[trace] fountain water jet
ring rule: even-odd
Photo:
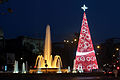
[[[18,61],[15,60],[14,66],[14,70],[13,73],[19,73],[18,66]]]
[[[75,58],[74,61],[73,69],[72,73],[77,73],[75,63]]]
[[[40,65],[41,67],[41,62],[39,58],[38,65],[37,69],[38,67],[37,73],[43,73],[41,72],[41,68]]]
[[[59,68],[58,69],[57,73],[62,73],[60,64],[60,60],[58,59]]]
[[[24,62],[22,65],[22,73],[26,73],[25,64]]]
[[[54,60],[51,54],[52,50],[51,52],[51,38],[50,31],[50,27],[51,26],[47,25],[46,32],[45,42],[44,51],[44,58],[43,55],[38,55],[36,60],[34,68],[37,68],[37,70],[34,69],[30,69],[29,73],[30,71],[30,73],[35,72],[37,72],[39,68],[40,69],[41,69],[42,72],[48,72],[46,71],[51,72],[57,72],[59,70],[62,72],[67,72],[67,69],[61,69],[62,65],[62,61],[60,56],[58,55],[54,56]],[[45,66],[46,65],[48,66]]]
[[[54,58],[54,61],[51,54],[51,38],[50,31],[50,27],[51,26],[47,25],[46,32],[45,42],[44,53],[44,58],[42,55],[38,55],[37,59],[36,60],[35,67],[36,69],[38,65],[39,66],[39,68],[46,68],[45,65],[46,64],[48,65],[47,68],[59,68],[58,60],[60,60],[60,66],[62,66],[62,64],[61,57],[58,55],[57,54]],[[40,59],[41,66],[40,66],[37,64],[40,62],[38,62]],[[46,63],[45,62],[46,60]]]
[[[70,73],[71,72],[70,67],[69,65],[68,68],[68,72],[66,73]]]

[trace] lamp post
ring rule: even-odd
[[[100,46],[98,44],[97,49],[100,49]]]

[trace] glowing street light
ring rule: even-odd
[[[120,67],[117,67],[117,71],[118,69],[119,71]]]
[[[115,55],[112,56],[115,57]]]
[[[99,53],[95,53],[98,55],[99,55]]]
[[[75,43],[77,40],[78,39],[74,39]]]
[[[119,49],[120,48],[116,48],[117,52]]]
[[[66,41],[69,42],[69,40]]]
[[[73,43],[73,41],[70,42]]]
[[[100,49],[100,46],[98,44],[97,48]]]
[[[23,60],[23,58],[19,58],[22,60]]]
[[[63,41],[66,42],[66,40]]]

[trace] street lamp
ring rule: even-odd
[[[23,60],[22,56],[20,59]]]
[[[99,53],[95,53],[98,55],[99,55]]]
[[[69,42],[69,40],[66,41]]]
[[[100,49],[100,46],[98,44],[97,49]]]
[[[66,42],[66,40],[63,41]]]
[[[112,56],[115,57],[115,55]]]
[[[75,43],[77,40],[78,39],[74,39]]]
[[[116,48],[116,51],[119,51],[119,48]]]

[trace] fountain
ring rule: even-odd
[[[28,73],[28,64],[26,60],[26,73]]]
[[[37,69],[38,67],[37,73],[43,73],[41,72],[41,68],[40,65],[41,67],[41,62],[39,58],[38,65]]]
[[[59,68],[58,69],[57,73],[63,73],[61,71],[60,60],[58,59]]]
[[[25,67],[25,63],[23,63],[22,66],[22,73],[26,73]]]
[[[70,67],[69,65],[68,68],[68,72],[66,73],[70,73],[71,72]]]
[[[73,69],[72,73],[77,73],[75,65],[75,59],[74,61]]]
[[[38,55],[36,60],[34,68],[41,69],[42,72],[46,72],[44,71],[48,72],[46,71],[50,72],[48,71],[53,72],[51,71],[56,72],[57,72],[56,68],[57,69],[61,67],[62,67],[62,63],[61,58],[59,55],[54,56],[54,60],[51,54],[51,38],[50,31],[50,27],[51,26],[47,25],[46,32],[45,42],[44,51],[44,58],[43,55]],[[33,73],[31,72],[36,72],[36,70],[32,70],[32,69],[28,72]],[[64,71],[66,71],[65,69]]]
[[[15,60],[14,66],[14,70],[13,73],[19,73],[18,66],[18,61]]]
[[[47,68],[58,68],[60,67],[57,65],[60,65],[56,63],[58,63],[58,59],[60,59],[61,67],[62,65],[61,57],[58,55],[57,54],[54,58],[54,60],[52,60],[51,49],[51,40],[50,31],[50,27],[51,26],[47,25],[46,32],[45,44],[44,51],[44,57],[41,55],[38,56],[36,60],[35,67],[37,67],[38,59],[40,60],[41,66],[39,67],[44,68],[46,68],[45,65],[46,64],[48,65]],[[46,60],[46,63],[45,62]]]

